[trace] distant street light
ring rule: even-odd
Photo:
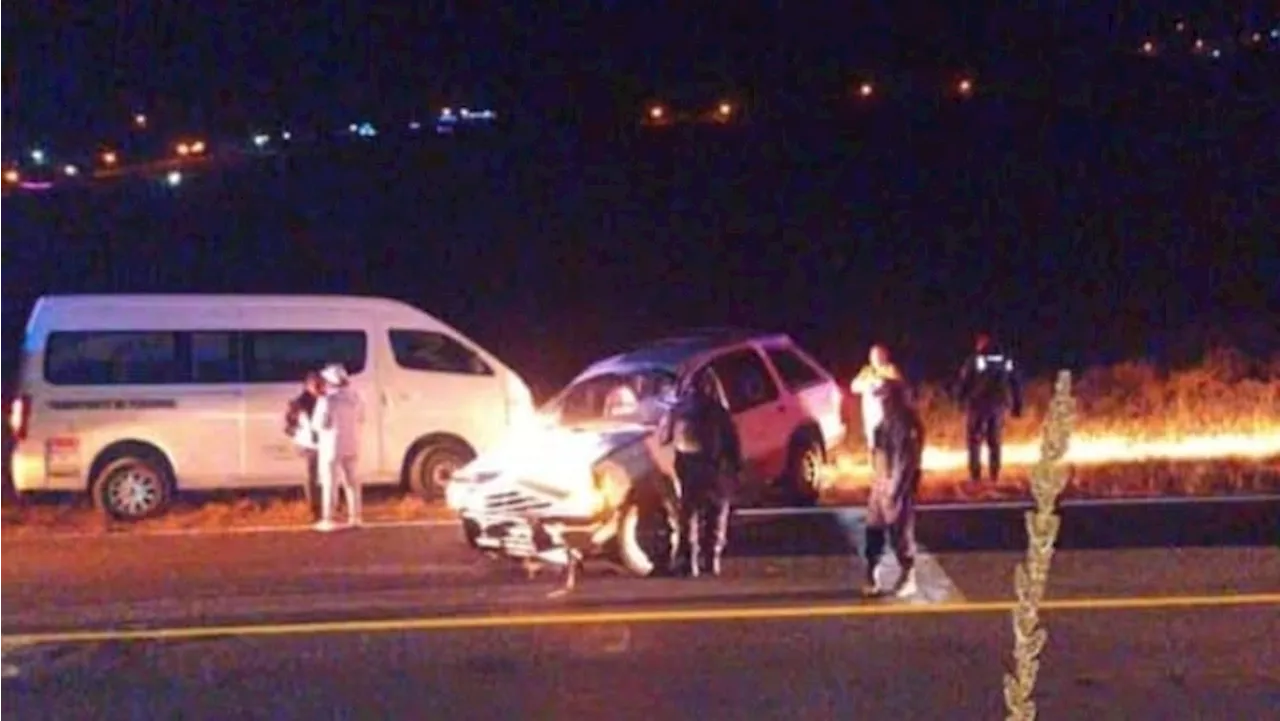
[[[21,179],[20,173],[15,169],[9,169],[4,172],[4,180],[6,183],[15,184],[19,183]]]
[[[39,165],[44,164],[46,159],[45,152],[41,149],[37,148],[30,151],[30,156],[33,162]]]
[[[962,95],[967,96],[971,94],[973,90],[973,82],[969,79],[966,78],[959,81],[957,88],[958,92]]]
[[[171,187],[176,187],[181,184],[183,178],[182,175],[179,171],[170,171],[166,177],[166,183]]]
[[[135,127],[139,128],[143,128],[147,127],[148,119],[146,115],[141,113],[137,113],[139,114],[135,114],[133,120]]]
[[[178,155],[184,157],[190,155],[191,151],[191,147],[186,143],[179,143],[176,147],[176,151]]]
[[[721,102],[718,107],[718,114],[723,118],[729,117],[733,112],[733,107],[731,103],[727,102]]]
[[[1154,43],[1151,41],[1145,41],[1142,45],[1142,52],[1147,55],[1153,54],[1155,49]]]
[[[79,171],[78,167],[74,165],[69,164],[64,167],[64,174],[70,177],[74,177],[78,175]]]
[[[113,151],[106,151],[102,153],[101,158],[102,163],[107,166],[113,166],[117,164],[118,160],[117,154]]]
[[[864,82],[859,87],[858,92],[861,97],[866,98],[871,97],[874,91],[872,84],[868,82]]]
[[[649,111],[649,117],[653,120],[657,121],[663,119],[665,115],[665,109],[660,105],[653,105]]]

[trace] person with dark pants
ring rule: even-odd
[[[312,422],[317,401],[323,392],[323,383],[318,372],[308,372],[305,378],[303,392],[289,402],[285,422],[285,431],[299,448],[306,462],[306,478],[303,488],[304,499],[311,513],[313,522],[321,518],[318,457],[318,438]]]
[[[682,564],[690,577],[721,574],[722,557],[727,545],[728,527],[732,495],[742,466],[740,442],[731,416],[720,400],[715,378],[708,369],[702,369],[691,378],[684,392],[666,420],[661,438],[663,444],[675,443],[674,469],[680,490],[678,549],[675,555],[677,571]]]
[[[887,546],[891,546],[901,568],[901,575],[890,591],[902,598],[917,593],[915,562],[915,503],[921,480],[924,443],[924,426],[917,411],[910,405],[904,385],[900,382],[890,382],[881,389],[884,417],[876,431],[874,450],[879,459],[868,502],[865,543],[866,575],[863,594],[875,596],[886,592],[876,575]]]
[[[954,394],[965,410],[970,480],[975,483],[980,481],[982,476],[981,449],[984,443],[988,451],[989,476],[992,482],[998,481],[1001,468],[1002,431],[1006,412],[1011,410],[1014,418],[1021,418],[1023,402],[1020,376],[1012,357],[994,347],[989,335],[984,333],[977,336],[974,355],[967,359],[959,372]]]

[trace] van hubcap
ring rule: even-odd
[[[154,511],[159,505],[163,496],[163,481],[154,473],[142,468],[133,467],[122,470],[113,476],[107,488],[107,502],[111,509],[121,515],[129,517],[138,517]]]

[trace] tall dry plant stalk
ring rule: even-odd
[[[1058,374],[1043,431],[1040,460],[1032,472],[1030,486],[1036,509],[1027,513],[1025,519],[1028,538],[1027,556],[1014,573],[1017,604],[1012,613],[1014,636],[1014,671],[1004,676],[1004,695],[1009,721],[1034,721],[1037,713],[1033,695],[1040,664],[1038,658],[1047,641],[1047,630],[1040,625],[1039,608],[1045,593],[1053,553],[1060,526],[1060,517],[1055,513],[1057,500],[1067,482],[1067,472],[1059,463],[1067,452],[1075,411],[1075,401],[1071,394],[1071,374],[1065,370]]]

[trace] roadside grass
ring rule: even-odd
[[[1142,462],[1075,466],[1064,464],[1068,471],[1068,483],[1061,496],[1061,500],[1193,497],[1223,497],[1237,495],[1280,495],[1280,454],[1263,460],[1232,459],[1184,461],[1152,460]],[[920,496],[920,503],[949,503],[1030,500],[1028,466],[1017,466],[1006,469],[998,483],[983,481],[973,485],[964,471],[925,473]],[[852,472],[832,476],[824,486],[822,498],[824,503],[836,505],[858,505],[866,502],[871,477],[865,468],[857,468]]]
[[[1074,376],[1073,391],[1078,403],[1073,437],[1117,437],[1132,441],[1173,441],[1186,437],[1230,435],[1261,436],[1280,434],[1280,352],[1265,360],[1251,358],[1229,347],[1209,350],[1198,366],[1167,371],[1147,362],[1133,361],[1094,367]],[[917,389],[917,401],[931,444],[949,448],[964,447],[964,414],[940,385],[922,384]],[[1010,419],[1006,427],[1006,443],[1038,443],[1053,389],[1052,377],[1029,379],[1024,385],[1025,413],[1021,419]]]

